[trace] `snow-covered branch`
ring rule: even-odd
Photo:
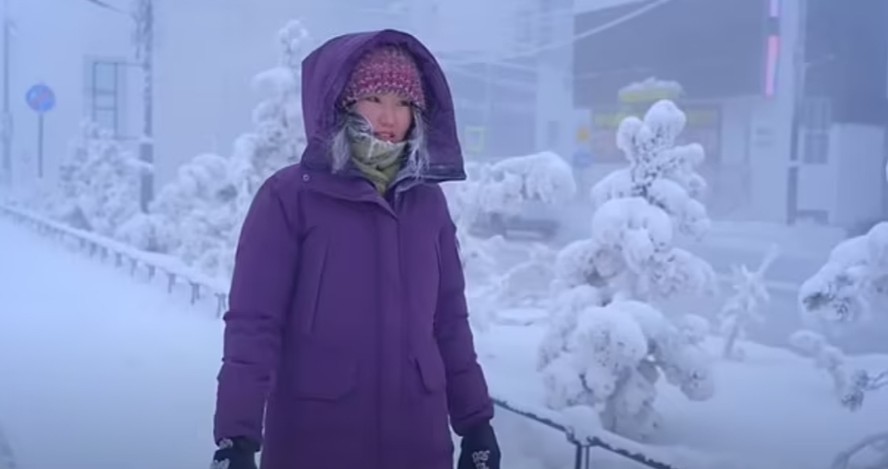
[[[831,469],[883,469],[888,467],[888,432],[884,432],[871,435],[863,439],[837,455],[834,460]],[[859,465],[851,466],[851,459],[868,449],[872,450],[874,454],[872,455],[871,460],[862,466]]]
[[[745,265],[733,268],[732,285],[734,292],[732,296],[728,298],[719,315],[721,331],[726,337],[723,353],[723,357],[727,359],[743,357],[743,351],[736,348],[736,341],[744,337],[749,324],[755,322],[763,322],[764,320],[760,313],[761,306],[771,300],[764,279],[765,272],[777,257],[779,251],[776,245],[772,245],[756,271],[749,271]]]
[[[832,251],[825,265],[800,287],[799,300],[802,310],[825,325],[856,323],[867,319],[870,313],[877,307],[888,305],[888,247],[888,222],[881,222],[875,226],[865,235],[846,240],[838,244]]]

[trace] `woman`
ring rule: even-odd
[[[451,96],[444,75],[430,52],[416,38],[401,32],[386,30],[334,37],[303,61],[302,101],[308,145],[299,164],[283,169],[266,181],[256,195],[242,230],[225,321],[224,360],[219,374],[215,420],[216,466],[231,469],[255,468],[254,453],[261,450],[262,469],[452,469],[453,447],[449,425],[461,438],[460,469],[499,468],[499,450],[491,423],[493,409],[468,323],[463,278],[454,229],[439,182],[465,179]]]

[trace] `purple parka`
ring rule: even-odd
[[[302,63],[302,104],[308,144],[300,163],[283,169],[267,180],[256,195],[241,231],[225,322],[223,362],[219,373],[214,438],[245,436],[262,444],[262,469],[453,469],[453,448],[450,425],[458,435],[493,418],[493,406],[476,355],[468,322],[463,279],[455,232],[439,182],[465,178],[451,95],[442,71],[431,53],[415,37],[393,29],[335,37],[314,51]],[[365,51],[382,43],[403,45],[417,58],[427,96],[427,142],[430,161],[423,179],[404,179],[394,187],[390,203],[365,180],[332,171],[328,148],[337,125],[336,102],[358,57]]]

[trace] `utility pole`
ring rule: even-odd
[[[140,206],[143,212],[147,212],[154,195],[154,176],[155,170],[154,149],[153,114],[153,75],[154,21],[153,0],[138,0],[135,16],[137,31],[136,37],[138,53],[141,59],[141,66],[143,73],[143,125],[142,134],[139,140],[139,152],[140,160],[147,166],[147,170],[142,173]]]
[[[139,159],[146,167],[141,176],[140,207],[143,212],[147,212],[154,195],[154,143],[153,120],[153,60],[154,38],[154,0],[135,0],[135,8],[131,15],[135,25],[134,39],[137,59],[143,72],[143,86],[142,90],[143,106],[143,126],[139,142]],[[104,0],[86,0],[95,5],[122,14],[126,12],[111,5]]]
[[[4,0],[3,25],[3,99],[2,122],[0,122],[3,149],[2,156],[2,182],[6,184],[12,184],[12,147],[13,121],[10,106],[10,58],[11,22],[9,15],[9,0]]]

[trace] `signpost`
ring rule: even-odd
[[[38,114],[38,147],[37,156],[38,178],[43,178],[43,165],[44,119],[44,115],[55,107],[56,99],[55,94],[50,87],[42,83],[38,83],[29,88],[25,96],[28,106]]]

